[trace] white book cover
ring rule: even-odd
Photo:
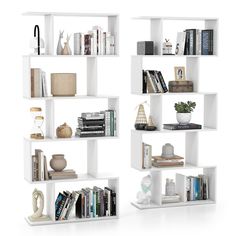
[[[91,35],[91,55],[96,55],[97,54],[96,49],[97,51],[97,46],[95,45],[96,43],[96,33],[95,32],[97,31],[93,30],[90,30],[92,31],[87,31],[89,32],[87,33]]]
[[[102,55],[102,47],[101,49],[102,45],[101,47],[102,37],[102,28],[99,26],[95,26],[94,25],[93,30],[96,30],[97,38],[97,43],[98,53],[96,54],[101,55]]]
[[[186,36],[186,32],[178,32],[177,35],[176,45],[175,54],[178,55],[184,55],[185,43]]]
[[[102,32],[102,36],[101,49],[102,55],[106,55],[106,32]]]
[[[42,85],[42,95],[43,97],[47,97],[48,95],[47,89],[46,78],[46,73],[43,71],[41,71],[41,75]]]
[[[144,144],[144,156],[143,154],[144,160],[144,168],[147,169],[152,167],[152,160],[151,162],[152,154],[152,146],[147,144]]]
[[[44,181],[45,177],[44,179],[44,165],[45,167],[44,160],[44,155],[43,151],[39,151],[38,156],[39,154],[39,163],[40,163],[39,167],[40,177],[39,181]]]
[[[108,198],[107,201],[108,199],[107,203],[108,201],[108,206],[107,215],[105,216],[110,216],[111,210],[110,208],[111,204],[111,198],[110,191],[106,189],[105,190],[105,194],[106,193]]]
[[[110,48],[111,42],[111,33],[110,32],[106,32],[106,39],[105,46],[106,44],[105,53],[106,55],[110,55],[111,53],[111,48],[110,50],[111,46]]]
[[[196,31],[196,55],[201,55],[201,31],[202,30],[198,29]]]
[[[115,37],[114,36],[110,36],[110,55],[115,55]]]
[[[80,55],[81,53],[81,33],[74,33],[74,55]]]
[[[84,33],[81,33],[80,42],[80,55],[84,55],[85,50],[85,46]]]

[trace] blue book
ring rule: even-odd
[[[193,191],[194,197],[193,195],[193,200],[200,200],[201,198],[201,189],[200,182],[200,178],[196,177],[192,180],[194,180],[193,187],[194,187]]]

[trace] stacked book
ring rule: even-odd
[[[180,202],[180,195],[177,194],[172,196],[162,195],[162,202],[163,204],[172,203]]]
[[[92,137],[111,136],[115,136],[117,135],[116,126],[116,111],[112,110],[108,110],[104,111],[91,113],[87,112],[88,113],[82,113],[80,118],[79,116],[78,119],[78,128],[76,128],[76,131],[75,136],[82,137]]]
[[[152,167],[152,145],[146,144],[147,143],[142,143],[142,168],[144,169],[148,169]]]
[[[179,32],[177,33],[176,52],[177,55],[213,55],[213,29],[207,29],[203,30],[197,29],[187,29],[183,32]]]
[[[175,123],[173,124],[163,124],[163,128],[169,130],[185,130],[198,129],[202,129],[202,126],[199,124],[192,123],[184,124]]]
[[[75,171],[73,170],[67,169],[69,170],[57,171],[48,171],[49,178],[52,180],[67,179],[73,179],[78,177]]]
[[[209,199],[209,191],[208,176],[204,175],[198,175],[197,177],[191,176],[187,177],[187,187],[186,185],[187,193],[187,199],[188,201],[201,200],[205,200]]]
[[[39,68],[31,68],[31,82],[30,80],[31,88],[31,97],[47,97],[48,95],[46,83],[46,75],[44,71],[43,71]]]
[[[32,181],[41,181],[48,180],[49,178],[48,174],[47,161],[46,157],[41,149],[36,149],[34,155],[32,155]]]
[[[172,157],[153,156],[152,159],[152,166],[159,168],[162,167],[179,167],[184,166],[184,162],[183,159],[185,158],[176,155]]]
[[[102,28],[99,26],[94,26],[91,30],[86,33],[74,33],[74,55],[114,55],[115,53],[115,37],[109,32],[104,32]]]
[[[162,75],[161,71],[151,70],[143,70],[143,93],[166,93],[168,90],[164,79]]]
[[[91,218],[95,217],[116,216],[116,193],[111,189],[107,187],[103,189],[96,186],[92,188],[84,188],[79,191],[71,191],[73,192],[66,191],[60,192],[57,197],[55,204],[55,220],[66,220],[74,215],[78,218]]]

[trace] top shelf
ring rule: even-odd
[[[208,18],[210,17],[173,17],[157,16],[141,16],[139,17],[134,17],[131,19],[138,20],[174,20],[191,21],[217,21],[218,19],[219,18],[213,17]]]
[[[111,13],[77,13],[61,12],[26,12],[22,14],[25,16],[45,16],[49,15],[54,16],[60,16],[65,17],[63,16],[78,17],[117,17],[118,15],[119,14]]]

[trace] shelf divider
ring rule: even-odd
[[[54,55],[54,19],[53,15],[47,14],[49,15],[45,15],[45,54],[48,55]]]
[[[87,173],[92,176],[95,177],[97,176],[98,172],[98,154],[97,156],[98,149],[97,140],[88,140],[87,143]]]
[[[87,95],[90,96],[96,96],[97,94],[97,58],[95,57],[88,57],[87,60]]]

